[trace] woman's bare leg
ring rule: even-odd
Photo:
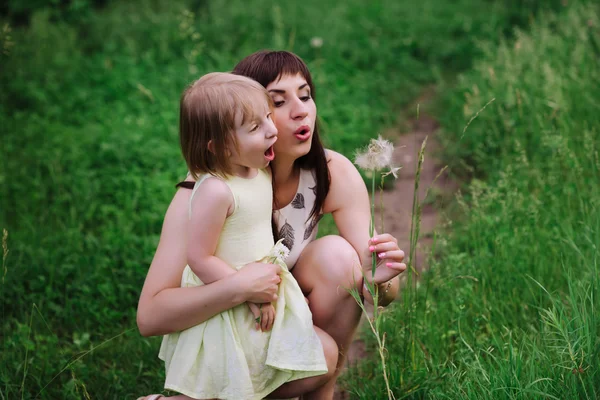
[[[303,251],[292,272],[309,302],[314,324],[322,329],[334,339],[339,349],[339,355],[335,374],[320,388],[304,395],[303,399],[332,399],[336,380],[343,367],[348,350],[361,317],[361,309],[347,289],[354,287],[360,289],[362,285],[362,273],[359,259],[355,250],[346,240],[338,236],[326,236],[311,243]]]
[[[268,398],[293,398],[318,389],[331,380],[336,373],[336,369],[338,357],[338,350],[336,342],[326,333],[321,329],[315,326],[315,330],[323,346],[328,370],[326,374],[308,378],[301,379],[284,384],[268,396]],[[329,399],[332,397],[321,397],[324,399]]]

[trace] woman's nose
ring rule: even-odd
[[[303,102],[298,98],[296,98],[294,102],[294,105],[292,109],[292,116],[291,114],[292,119],[304,119],[308,114],[308,110],[305,103]]]

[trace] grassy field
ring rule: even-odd
[[[463,214],[439,234],[430,272],[421,277],[416,287],[403,293],[403,301],[385,315],[390,372],[396,398],[477,399],[600,399],[600,154],[600,7],[576,3],[562,13],[545,15],[531,25],[530,33],[518,31],[511,40],[483,46],[484,55],[445,97],[440,113],[443,129],[441,137],[447,162],[456,175],[471,179],[464,195],[457,198]],[[385,398],[384,382],[375,356],[346,376],[346,382],[359,399]],[[467,121],[491,100],[495,99],[464,132]]]
[[[2,16],[0,90],[0,227],[8,232],[1,284],[2,318],[0,324],[0,398],[75,399],[79,398],[122,399],[161,389],[163,368],[157,357],[159,338],[142,339],[135,329],[135,309],[139,292],[156,245],[165,209],[186,169],[177,146],[177,107],[180,93],[186,84],[205,72],[230,70],[242,57],[263,47],[294,50],[309,63],[317,88],[317,102],[327,145],[348,155],[396,121],[401,107],[411,101],[423,86],[471,68],[448,98],[444,121],[448,152],[454,171],[478,178],[465,197],[466,215],[440,243],[439,266],[427,281],[428,291],[414,293],[413,309],[398,306],[389,316],[400,323],[389,326],[390,351],[397,394],[435,395],[461,389],[475,393],[485,375],[473,367],[479,362],[485,372],[509,367],[503,362],[507,349],[514,349],[515,368],[538,362],[531,354],[548,357],[548,370],[550,381],[519,378],[506,386],[529,385],[530,390],[549,390],[566,381],[568,390],[593,392],[591,358],[598,355],[597,344],[576,325],[594,303],[569,302],[567,281],[573,286],[572,300],[598,293],[593,278],[599,221],[593,205],[598,197],[598,170],[588,157],[597,142],[598,91],[590,82],[597,82],[598,14],[560,5],[560,1],[424,0],[410,6],[396,1],[301,1],[279,6],[267,1],[166,2],[143,0],[126,3],[108,2],[98,9],[83,0],[60,10],[39,7],[14,20]],[[540,315],[550,306],[565,325],[585,373],[569,375],[562,351],[549,341],[560,339]],[[512,34],[514,26],[527,26],[541,8],[558,11],[557,21],[535,26],[532,36]],[[382,383],[363,374],[350,388],[379,393]],[[472,125],[461,140],[464,122],[492,97],[498,98]],[[322,47],[311,45],[312,38],[322,38]],[[493,344],[497,347],[486,356],[481,352]],[[552,294],[547,296],[533,278]]]

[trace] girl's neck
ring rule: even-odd
[[[232,172],[234,176],[237,176],[246,179],[250,179],[255,177],[258,173],[258,169],[235,164],[233,165],[232,166]]]

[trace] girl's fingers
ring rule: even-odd
[[[249,302],[248,305],[252,314],[253,314],[254,318],[258,318],[260,315],[260,310],[258,306],[254,303]]]
[[[267,309],[265,305],[264,304],[261,308],[261,330],[264,332],[268,323],[269,313],[268,315]]]
[[[264,333],[267,329],[269,316],[267,312],[265,311],[263,311],[261,325],[261,329]]]
[[[254,303],[247,303],[250,309],[254,319],[255,323],[255,328],[256,330],[260,330],[260,325],[261,315],[259,307]]]
[[[273,324],[274,318],[274,313],[272,307],[268,307],[263,310],[263,322],[262,327],[263,332],[269,331],[271,328]]]
[[[274,322],[275,315],[272,311],[270,316],[268,330],[270,331],[272,329]]]

